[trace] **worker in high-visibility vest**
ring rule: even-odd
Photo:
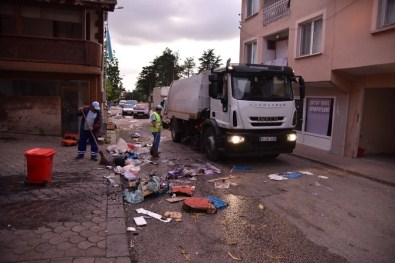
[[[150,127],[153,137],[153,144],[151,148],[150,153],[153,157],[159,157],[159,146],[160,142],[161,130],[163,129],[161,115],[162,107],[161,105],[157,105],[151,115],[151,123]]]

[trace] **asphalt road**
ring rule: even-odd
[[[194,197],[215,196],[228,203],[227,207],[219,210],[214,214],[185,212],[182,207],[182,203],[167,203],[168,194],[146,196],[143,202],[136,204],[124,203],[127,216],[127,226],[136,226],[133,217],[141,216],[134,209],[141,208],[160,214],[170,211],[182,212],[182,221],[165,223],[155,219],[147,219],[147,226],[138,227],[138,234],[129,233],[132,262],[328,262],[393,262],[395,242],[394,233],[395,225],[393,200],[395,196],[393,187],[375,182],[290,155],[281,155],[275,160],[249,159],[237,158],[214,164],[222,170],[221,174],[201,175],[180,178],[175,184],[187,184],[196,186]],[[193,169],[206,167],[207,159],[200,153],[188,145],[172,143],[169,131],[165,130],[162,135],[160,158],[155,160],[159,165],[148,164],[143,165],[140,174],[140,178],[148,178],[148,174],[153,173],[165,178],[169,171],[179,168]],[[149,120],[135,120],[130,117],[116,120],[120,136],[127,142],[139,144],[149,143],[152,141],[148,126]],[[275,181],[268,178],[268,174],[307,171],[312,175],[304,175],[300,178],[281,181]],[[231,176],[235,178],[224,181],[232,184],[227,188],[216,188],[214,183],[206,180]],[[136,131],[141,137],[137,139],[130,138]],[[250,168],[250,170],[238,170],[231,167]]]

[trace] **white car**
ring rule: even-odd
[[[126,102],[126,100],[121,100],[119,101],[119,105],[122,109],[123,107]]]
[[[136,104],[125,103],[122,108],[122,116],[127,116],[125,115],[133,116],[133,112],[134,112],[133,108],[135,105]]]

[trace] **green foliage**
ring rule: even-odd
[[[139,74],[135,91],[140,101],[148,101],[149,95],[152,91],[154,87],[163,86],[169,86],[173,80],[179,79],[181,73],[183,69],[181,66],[178,66],[178,62],[179,58],[178,53],[174,53],[173,51],[166,47],[161,56],[157,57],[151,62],[149,66],[143,67],[143,69]]]
[[[214,49],[209,49],[205,51],[204,51],[202,56],[203,57],[199,58],[200,64],[198,71],[199,73],[203,71],[208,69],[220,67],[222,59],[221,60],[220,56],[215,56],[214,51]]]
[[[109,59],[107,55],[106,60],[106,74],[105,85],[107,100],[110,101],[119,100],[121,93],[125,90],[122,83],[122,79],[120,76],[120,72],[118,64],[118,60],[115,56],[115,51],[112,53],[114,54],[112,59]]]
[[[196,66],[195,62],[193,57],[188,57],[184,60],[184,64],[182,66],[183,69],[182,74],[184,77],[189,77],[193,75],[194,73],[194,69]]]

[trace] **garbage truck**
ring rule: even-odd
[[[176,143],[185,142],[190,142],[205,154],[210,161],[217,161],[227,157],[248,156],[261,156],[269,158],[274,158],[283,153],[292,153],[296,143],[296,133],[297,115],[293,88],[299,86],[299,98],[303,100],[305,92],[305,85],[302,76],[295,76],[291,67],[285,66],[272,66],[257,64],[231,64],[229,59],[225,67],[204,71],[199,74],[186,78],[173,81],[170,87],[164,111],[164,119],[169,120],[172,141]]]

